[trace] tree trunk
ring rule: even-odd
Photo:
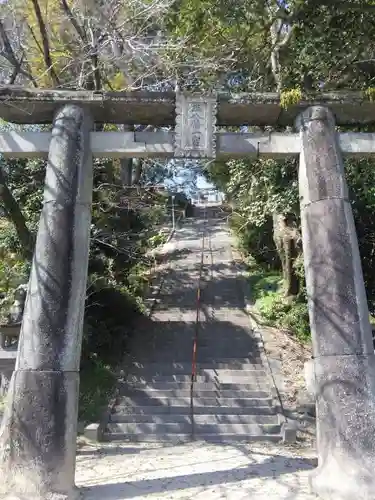
[[[25,218],[17,202],[14,198],[6,183],[6,181],[3,170],[0,167],[0,198],[2,202],[8,218],[14,225],[21,244],[24,256],[29,260],[31,260],[33,255],[34,241],[33,235],[27,227]]]
[[[282,264],[282,268],[284,284],[284,290],[285,296],[297,296],[300,289],[300,280],[296,273],[294,266],[295,261],[299,254],[298,241],[298,231],[293,225],[291,218],[282,214],[275,213],[273,216],[273,223],[274,241]]]
[[[133,172],[133,178],[132,183],[135,185],[139,185],[141,176],[142,176],[143,164],[143,163],[142,159],[138,158],[134,159],[133,160],[134,169]]]
[[[132,182],[132,159],[130,158],[123,158],[120,160],[121,176],[121,181],[124,187],[128,187],[131,186]]]
[[[51,56],[51,50],[47,30],[46,25],[43,18],[40,6],[38,0],[31,0],[34,8],[34,10],[38,23],[39,30],[42,42],[43,56],[46,69],[55,87],[58,87],[60,83],[57,75],[54,68]]]
[[[299,278],[296,274],[294,267],[295,261],[298,255],[298,252],[296,243],[295,238],[291,237],[285,236],[284,241],[285,263],[284,286],[285,296],[297,296],[299,292],[300,287],[300,283]]]

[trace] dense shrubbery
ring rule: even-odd
[[[246,254],[250,254],[255,263],[267,269],[280,269],[281,263],[273,239],[273,226],[271,218],[267,218],[266,222],[259,226],[252,224],[244,224],[244,218],[234,213],[230,219],[230,225],[232,229],[237,236],[240,250]]]
[[[349,191],[357,233],[362,265],[370,312],[373,316],[375,313],[375,275],[374,271],[375,261],[375,161],[368,158],[363,158],[356,161],[351,160],[346,162],[346,176],[348,181]]]
[[[285,297],[283,290],[283,282],[280,270],[276,269],[270,270],[266,267],[255,263],[254,259],[249,256],[249,282],[251,293],[255,308],[266,323],[286,329],[292,332],[302,341],[308,340],[310,336],[309,322],[307,306],[304,290],[296,297]]]
[[[295,220],[299,219],[299,205],[291,202],[295,197],[296,191],[297,170],[287,176],[282,174],[284,167],[282,162],[267,162],[267,167],[262,173],[264,180],[263,184],[260,175],[254,179],[254,169],[258,171],[259,159],[253,166],[237,164],[235,168],[229,166],[225,172],[225,188],[234,208],[231,223],[232,229],[238,238],[239,245],[243,253],[249,256],[250,281],[256,307],[264,319],[280,327],[289,329],[303,341],[309,337],[309,324],[304,277],[303,256],[302,251],[294,258],[293,267],[295,274],[299,277],[301,285],[298,295],[286,297],[282,275],[281,261],[274,240],[274,229],[271,217],[273,207],[281,211],[284,204],[287,213],[293,212]],[[375,276],[373,270],[375,259],[375,175],[374,162],[368,159],[346,159],[346,174],[357,232],[370,313],[375,314]],[[223,167],[216,175],[221,175],[221,187],[223,187]],[[236,175],[241,183],[240,189],[236,189]],[[210,176],[215,182],[215,168]]]

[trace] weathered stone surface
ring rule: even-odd
[[[217,99],[217,95],[199,95],[189,96],[178,93],[176,96],[176,122],[174,138],[175,144],[175,156],[182,158],[186,157],[205,158],[216,158],[216,129]]]
[[[13,405],[7,405],[3,418],[5,422],[12,419],[12,429],[7,440],[2,441],[2,459],[6,458],[10,474],[13,469],[25,470],[33,479],[33,484],[29,484],[30,492],[41,490],[47,495],[51,490],[56,493],[69,495],[74,487],[75,459],[76,448],[77,404],[77,398],[79,383],[79,374],[75,372],[49,372],[33,370],[27,371],[16,370],[10,383],[9,391],[16,396],[13,400]],[[13,483],[9,473],[7,489],[14,492],[19,491],[19,485]],[[16,444],[20,445],[19,451],[14,453],[10,448]]]
[[[308,159],[309,165],[314,165],[314,168],[301,168],[299,174],[300,175],[299,182],[301,202],[302,206],[324,199],[335,198],[348,199],[348,192],[342,163],[341,151],[335,129],[333,116],[325,114],[327,109],[317,106],[306,110],[297,121],[297,126],[304,129],[301,138],[301,151]],[[304,127],[304,123],[309,124]]]
[[[315,400],[313,396],[306,392],[301,391],[298,396],[297,401],[297,410],[300,415],[307,416],[315,418],[316,416],[316,404]]]
[[[66,498],[74,497],[76,493],[74,483],[79,371],[84,307],[86,288],[91,212],[92,164],[89,148],[89,137],[91,122],[84,110],[74,105],[69,105],[60,110],[55,118],[47,169],[44,202],[38,232],[21,331],[16,365],[10,385],[8,405],[0,431],[0,461],[3,471],[3,488],[14,493],[22,489],[22,477],[33,486],[33,492],[39,490],[43,499],[55,494],[62,494]],[[14,470],[19,472],[15,481]]]
[[[316,385],[315,374],[314,361],[315,360],[311,359],[304,363],[304,375],[307,392],[312,396],[315,397],[316,391]]]
[[[317,401],[317,431],[318,467],[311,478],[311,488],[324,499],[345,500],[355,497],[363,499],[375,499],[375,483],[373,471],[375,463],[375,386],[374,357],[368,310],[355,228],[350,204],[347,198],[347,187],[332,114],[327,108],[317,107],[303,113],[298,123],[301,131],[300,183],[302,232],[307,293],[314,355],[314,390]]]
[[[323,357],[316,360],[315,366],[317,381],[318,437],[318,468],[311,477],[311,488],[324,499],[337,500],[350,500],[354,498],[370,500],[375,498],[375,358],[373,354],[366,356],[347,356]]]
[[[91,423],[84,428],[84,435],[87,439],[95,441],[101,441],[102,435],[102,431],[101,427],[99,423]]]
[[[301,218],[302,224],[304,255],[311,321],[311,327],[313,334],[313,356],[344,354],[373,354],[373,348],[366,297],[361,268],[358,247],[353,245],[353,239],[356,239],[355,230],[351,207],[348,201],[338,198],[334,198],[310,204],[303,209]]]
[[[129,92],[97,92],[85,91],[28,89],[15,86],[1,86],[0,91],[0,117],[8,121],[19,123],[50,123],[57,109],[66,104],[84,105],[88,108],[95,122],[134,125],[146,125],[163,126],[175,124],[175,92],[147,92],[143,91]],[[293,125],[295,119],[305,109],[318,104],[330,106],[339,125],[375,123],[375,104],[364,97],[363,92],[313,92],[300,102],[285,109],[281,107],[279,93],[242,93],[236,94],[220,93],[218,105],[217,124],[229,126],[248,125],[278,125],[282,126]]]
[[[172,158],[174,154],[174,131],[160,130],[156,132],[143,131],[139,132],[91,132],[91,148],[93,157],[112,158],[121,158],[128,166],[121,171],[125,176],[123,180],[125,185],[131,185],[131,158],[143,157],[162,158]],[[299,134],[273,132],[266,134],[258,133],[216,132],[216,153],[218,158],[228,158],[241,157],[256,158],[260,156],[271,158],[288,158],[300,155],[300,138]],[[47,157],[52,134],[48,132],[14,131],[0,132],[0,153],[9,158]],[[373,156],[375,152],[375,133],[351,132],[338,134],[338,139],[343,156]]]
[[[292,421],[287,421],[289,422],[285,422],[282,426],[282,439],[283,443],[287,444],[291,444],[296,443],[297,439],[297,431],[298,427],[296,422]]]

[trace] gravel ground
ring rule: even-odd
[[[288,448],[284,446],[239,444],[221,445],[211,445],[197,442],[179,446],[136,445],[130,444],[119,446],[110,444],[100,447],[83,446],[78,452],[77,461],[77,484],[81,489],[84,500],[163,499],[189,499],[206,500],[229,499],[237,500],[253,498],[257,500],[311,500],[317,497],[308,491],[308,474],[315,466],[315,455],[313,450],[306,448]]]

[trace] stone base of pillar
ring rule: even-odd
[[[356,463],[350,474],[344,472],[348,467],[349,463],[345,460],[346,465],[344,470],[340,462],[330,459],[323,468],[319,467],[310,475],[309,479],[310,491],[318,495],[321,500],[351,500],[355,499],[368,500],[373,500],[375,497],[375,482],[374,478],[365,477]],[[371,482],[366,482],[368,478]]]
[[[69,495],[52,493],[47,495],[48,496],[42,495],[42,496],[38,494],[33,496],[28,493],[13,493],[1,498],[3,500],[78,500],[82,499],[82,495],[81,491],[76,487]]]
[[[310,489],[324,500],[351,500],[355,498],[363,500],[374,500],[375,494],[375,355],[363,355],[326,356],[315,359],[315,375],[317,395],[317,425],[318,467],[310,476]]]
[[[0,475],[1,479],[0,490],[0,498],[6,498],[6,494],[23,496],[29,500],[35,498],[46,500],[75,500],[79,495],[74,483],[75,469],[77,416],[77,402],[79,385],[79,374],[75,372],[43,371],[19,371],[15,370],[9,386],[8,401],[0,430]]]

